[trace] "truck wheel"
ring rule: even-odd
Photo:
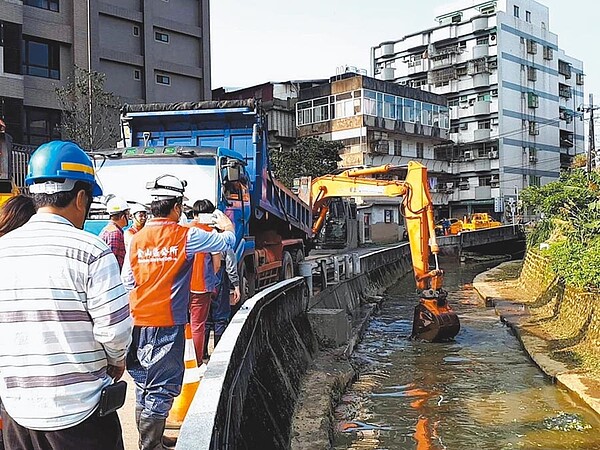
[[[248,269],[245,261],[241,261],[239,277],[240,283],[240,293],[241,297],[239,303],[240,305],[255,294],[255,276]]]
[[[294,277],[294,262],[291,255],[288,251],[283,251],[282,264],[280,275],[280,280],[290,279]]]

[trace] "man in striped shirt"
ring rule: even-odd
[[[4,405],[3,414],[5,447],[18,449],[103,450],[123,450],[122,432],[116,411],[101,418],[97,412],[102,390],[123,375],[125,352],[131,340],[132,322],[129,311],[128,296],[120,279],[117,261],[107,245],[99,238],[81,230],[93,196],[101,195],[90,159],[77,145],[69,142],[54,141],[43,145],[31,156],[26,180],[39,212],[24,226],[0,238],[0,396]]]

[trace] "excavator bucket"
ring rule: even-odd
[[[420,299],[419,303],[415,308],[412,334],[411,339],[421,340],[431,342],[438,342],[450,340],[456,336],[461,328],[457,314],[453,312],[445,300],[435,299]]]

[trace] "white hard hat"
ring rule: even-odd
[[[133,215],[139,212],[147,212],[147,208],[142,204],[138,203],[133,203],[130,208],[130,213]]]
[[[119,197],[112,197],[106,204],[108,214],[111,215],[118,214],[125,211],[129,210],[130,208],[129,204],[123,199]]]
[[[181,198],[184,200],[189,200],[184,196],[185,188],[187,184],[186,180],[181,180],[174,176],[166,174],[159,177],[153,181],[147,183],[146,188],[150,190],[150,194],[154,200],[163,200],[177,198]]]

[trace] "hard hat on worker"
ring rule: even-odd
[[[143,212],[147,213],[147,209],[143,204],[137,203],[133,203],[130,208],[130,212],[133,216],[134,215],[137,213]]]
[[[76,143],[65,141],[53,141],[40,145],[32,155],[28,164],[28,170],[25,182],[31,193],[39,193],[52,194],[59,192],[71,191],[75,187],[76,180],[91,184],[93,197],[102,195],[102,189],[96,180],[94,167],[90,158]]]
[[[119,197],[113,197],[106,203],[108,215],[113,215],[118,214],[131,209],[128,203],[123,199]]]
[[[176,198],[180,198],[183,200],[189,200],[184,196],[185,188],[187,184],[186,180],[181,180],[173,175],[165,174],[146,184],[146,188],[149,190],[153,200],[164,200]]]

